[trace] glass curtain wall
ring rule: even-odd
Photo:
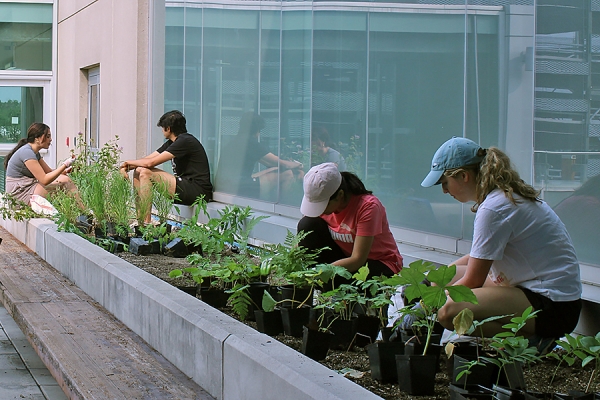
[[[557,1],[540,0],[536,2],[535,79],[535,185],[543,190],[544,198],[552,205],[567,227],[575,245],[580,261],[593,264],[600,264],[600,248],[597,241],[600,236],[600,93],[597,89],[600,85],[600,1],[567,0]]]
[[[356,173],[384,203],[392,226],[470,241],[473,216],[469,209],[443,193],[439,187],[424,189],[419,184],[429,170],[431,157],[441,143],[453,136],[466,136],[486,146],[506,146],[507,95],[519,82],[511,82],[504,18],[510,10],[510,1],[486,1],[484,5],[447,1],[444,5],[375,3],[367,10],[351,3],[279,3],[253,7],[245,2],[217,5],[188,1],[184,4],[167,2],[165,109],[182,108],[189,122],[188,129],[200,138],[209,155],[217,193],[236,195],[242,205],[245,198],[298,207],[302,197],[302,174],[312,166],[328,159],[323,147],[339,151],[346,169]],[[302,162],[302,170],[288,170],[282,159]],[[522,41],[533,49],[533,33]],[[521,122],[526,126],[534,118],[530,115]],[[533,100],[532,84],[527,95]]]

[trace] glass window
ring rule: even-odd
[[[546,0],[536,2],[535,101],[534,145],[535,149],[534,166],[536,187],[542,189],[542,196],[554,209],[566,226],[574,243],[580,261],[595,264],[600,260],[600,249],[597,244],[600,236],[600,93],[597,89],[600,85],[600,10],[594,2],[572,2],[561,4]]]
[[[21,138],[26,137],[27,130],[30,124],[34,122],[43,122],[43,89],[38,87],[0,86],[0,143],[15,143]]]
[[[37,70],[50,71],[52,67],[52,4],[4,3],[0,3],[0,70]]]

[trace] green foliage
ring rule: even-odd
[[[22,135],[21,128],[21,124],[12,124],[12,118],[16,116],[21,116],[21,102],[16,100],[9,100],[5,101],[0,101],[0,143],[15,143],[19,141]]]
[[[303,286],[306,282],[303,283],[304,275],[299,275],[294,273],[307,270],[311,266],[316,264],[315,260],[320,252],[326,248],[312,252],[299,244],[309,233],[301,232],[294,234],[288,230],[283,244],[266,245],[266,253],[263,257],[277,276],[283,277],[293,283]]]
[[[18,221],[22,221],[27,220],[34,218],[39,218],[44,216],[37,213],[32,210],[30,206],[21,201],[17,199],[13,196],[9,194],[3,193],[0,200],[0,216],[6,220],[10,219]]]
[[[231,294],[228,301],[234,312],[238,315],[241,320],[245,319],[249,311],[249,308],[252,302],[247,290],[249,287],[249,285],[237,284],[232,288],[226,292]]]
[[[129,180],[124,179],[118,171],[119,170],[114,170],[107,173],[106,192],[106,197],[111,200],[106,202],[105,208],[106,212],[107,222],[113,222],[119,227],[129,227],[129,223],[133,216],[132,210],[134,209],[132,186]],[[118,232],[123,236],[128,236],[123,232]]]
[[[600,332],[593,336],[574,336],[570,334],[565,335],[565,340],[557,340],[556,342],[565,352],[560,356],[553,351],[546,356],[560,360],[557,366],[552,379],[553,380],[562,362],[566,362],[570,366],[574,365],[577,359],[581,360],[581,366],[584,367],[594,360],[594,366],[586,387],[586,392],[589,392],[591,384],[594,380],[600,366]]]
[[[166,222],[169,214],[173,206],[174,202],[178,200],[177,194],[173,195],[169,192],[168,182],[160,180],[153,182],[152,187],[152,202],[156,210],[158,218],[161,223]]]
[[[77,195],[74,192],[61,189],[48,193],[48,199],[56,209],[58,212],[54,219],[58,227],[58,230],[68,230],[67,226],[71,225],[72,226],[76,225],[77,219],[81,212],[78,203]]]
[[[138,228],[142,234],[142,238],[147,241],[150,242],[157,239],[161,247],[161,248],[168,243],[171,239],[172,234],[168,233],[167,222],[162,223],[158,225],[149,224],[142,226],[138,227]]]
[[[437,318],[439,309],[444,306],[447,300],[447,295],[451,297],[454,302],[466,302],[477,304],[477,300],[471,289],[462,285],[449,285],[456,272],[456,265],[446,266],[444,265],[437,267],[434,263],[418,260],[411,263],[409,267],[405,267],[396,275],[389,279],[388,283],[395,286],[402,285],[406,285],[404,293],[406,298],[410,301],[419,297],[422,309],[418,311],[423,314],[423,318],[415,322],[415,325],[426,329],[427,334],[423,354],[427,352],[432,334]],[[414,312],[411,306],[403,308],[402,312],[407,313]],[[427,278],[432,286],[428,286],[422,282]]]

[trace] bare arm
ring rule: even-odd
[[[260,163],[266,166],[270,167],[280,165],[288,169],[302,168],[303,164],[296,161],[282,160],[277,156],[272,153],[268,153],[259,160]]]
[[[488,260],[471,257],[467,255],[462,257],[459,261],[464,259],[466,257],[467,261],[467,267],[465,273],[462,278],[455,282],[454,285],[464,285],[472,289],[482,287],[485,282],[492,264],[494,260]]]
[[[159,153],[155,151],[155,152],[140,159],[134,160],[128,160],[122,163],[120,168],[128,171],[137,167],[149,168],[153,168],[161,164],[174,158],[174,157],[171,153],[166,151]]]
[[[59,177],[67,168],[64,164],[60,164],[57,169],[53,170],[48,167],[46,163],[41,160],[31,159],[26,161],[25,160],[25,165],[39,183],[45,186],[51,183]],[[44,167],[48,168],[50,172],[46,172]]]
[[[357,236],[356,235],[352,253],[349,257],[338,260],[333,263],[334,265],[341,266],[345,268],[351,272],[356,272],[360,268],[366,264],[371,247],[374,240],[374,236]]]

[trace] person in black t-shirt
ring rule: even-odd
[[[217,169],[216,184],[217,190],[252,198],[260,198],[269,200],[274,196],[278,181],[282,186],[281,190],[286,190],[292,182],[303,177],[302,165],[300,162],[281,159],[270,151],[268,147],[259,141],[260,132],[265,123],[261,116],[253,112],[246,112],[241,116],[238,134],[232,137],[223,147],[224,151],[221,155]],[[266,169],[256,170],[257,163],[263,165]]]
[[[138,218],[144,223],[150,222],[151,217],[150,212],[151,204],[149,200],[151,195],[151,186],[153,182],[162,182],[166,184],[170,194],[177,194],[178,204],[191,205],[199,196],[203,195],[206,202],[212,200],[213,187],[210,180],[210,169],[208,159],[204,148],[197,138],[187,132],[186,119],[180,111],[174,110],[166,113],[159,119],[157,126],[162,128],[166,142],[151,154],[136,160],[128,160],[122,163],[120,168],[123,175],[128,178],[127,172],[134,169],[133,182],[138,194]],[[173,175],[155,167],[170,160],[172,164]]]

